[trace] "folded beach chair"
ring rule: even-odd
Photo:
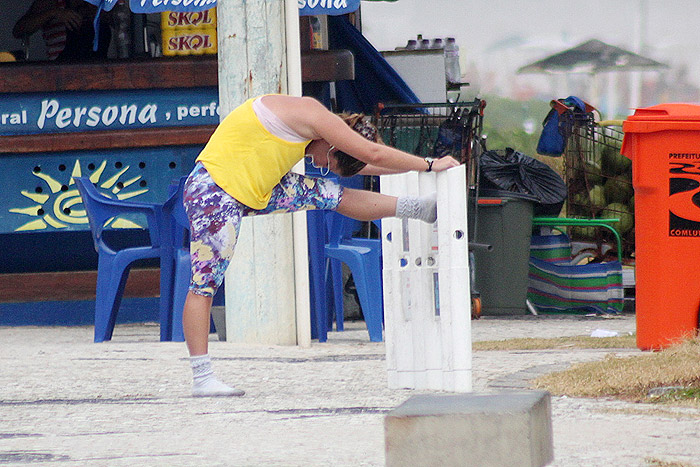
[[[529,265],[528,299],[538,312],[565,313],[618,313],[622,311],[624,302],[624,294],[622,278],[622,265],[619,261],[579,264],[572,260],[572,250],[569,238],[566,234],[559,233],[551,235],[532,235]]]

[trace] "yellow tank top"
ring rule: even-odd
[[[286,141],[271,134],[258,119],[252,107],[253,99],[249,99],[230,113],[219,125],[196,160],[202,162],[216,184],[237,200],[254,209],[262,209],[267,206],[274,186],[278,184],[280,180],[297,162],[303,158],[308,141],[298,143]]]

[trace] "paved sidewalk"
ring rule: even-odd
[[[363,323],[347,323],[348,332],[329,334],[329,343],[314,343],[311,348],[241,345],[217,341],[212,334],[211,348],[215,369],[222,379],[248,391],[244,398],[195,399],[188,393],[191,375],[183,343],[159,343],[157,325],[118,325],[111,343],[93,344],[91,327],[0,327],[0,465],[143,466],[384,466],[383,417],[417,391],[387,389],[383,343],[369,343]],[[648,466],[645,457],[700,465],[700,410],[672,409],[608,400],[558,398],[553,398],[555,466]],[[539,374],[567,367],[571,363],[603,359],[607,353],[639,354],[635,351],[572,350],[474,352],[473,361],[474,391],[486,392],[526,387],[528,381]],[[588,335],[597,328],[633,333],[635,326],[633,314],[611,319],[576,317],[526,316],[515,318],[486,318],[473,322],[473,341],[541,336]]]

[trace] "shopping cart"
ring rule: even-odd
[[[631,174],[631,161],[619,153],[623,137],[621,120],[595,121],[596,110],[581,113],[566,111],[560,115],[570,130],[564,155],[564,176],[568,190],[566,209],[567,217],[574,218],[605,219],[617,218],[621,220],[614,225],[622,239],[622,255],[625,260],[634,256],[634,193]],[[608,229],[596,229],[589,226],[575,226],[570,228],[569,235],[573,241],[593,245],[600,259],[616,254],[617,249],[611,247],[617,240]]]
[[[485,101],[478,99],[468,102],[404,104],[379,104],[374,115],[374,122],[378,128],[385,144],[422,157],[443,157],[449,155],[468,165],[467,175],[470,187],[478,183],[478,156],[482,148],[481,139]]]
[[[479,99],[470,102],[403,104],[378,104],[373,120],[385,144],[422,157],[432,157],[436,158],[451,156],[466,165],[469,210],[478,208],[479,157],[485,150],[485,142],[481,135],[483,127],[483,118],[486,102]],[[474,282],[473,249],[491,249],[489,245],[475,243],[477,223],[477,215],[471,215],[468,228],[470,254],[472,302],[472,318],[478,318],[481,314],[481,300]]]
[[[374,121],[385,144],[422,157],[443,157],[449,155],[467,166],[467,183],[470,207],[476,207],[478,202],[479,166],[479,157],[485,150],[485,140],[482,136],[484,109],[487,103],[479,98],[468,102],[404,104],[378,104],[374,117]],[[475,238],[476,220],[469,226],[471,239]]]

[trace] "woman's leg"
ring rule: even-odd
[[[225,396],[241,396],[246,393],[242,390],[231,387],[219,381],[214,373],[208,351],[208,341],[210,321],[210,312],[212,301],[212,297],[194,294],[191,290],[187,296],[183,313],[183,328],[190,356],[190,362],[193,373],[192,395],[198,397]]]
[[[370,221],[396,215],[397,198],[379,193],[368,191],[355,189],[345,188],[340,202],[337,208],[337,212],[351,218],[362,221]]]
[[[245,208],[243,215],[249,216],[267,214],[279,212],[290,212],[302,210],[334,210],[348,217],[363,221],[369,221],[392,216],[418,219],[433,223],[436,218],[436,204],[434,194],[426,197],[420,198],[404,196],[399,198],[369,191],[341,187],[334,180],[314,177],[308,177],[294,173],[287,173],[273,190],[267,207],[261,210],[256,210]]]
[[[241,219],[242,205],[216,185],[201,164],[197,164],[185,187],[184,202],[190,222],[190,254],[192,265],[192,277],[183,312],[183,327],[193,373],[192,395],[197,396],[242,396],[244,391],[230,387],[222,383],[215,377],[208,352],[208,344],[210,320],[210,311],[214,294],[223,281],[224,275],[234,251]]]
[[[250,216],[286,212],[291,212],[307,210],[335,210],[345,189],[330,179],[306,176],[291,172],[285,175],[273,189],[267,207],[260,210],[254,210],[250,208],[245,208],[243,215]]]
[[[208,341],[210,326],[210,313],[213,297],[195,294],[191,290],[186,297],[183,313],[183,329],[188,350],[191,356],[203,355],[208,353]]]
[[[337,212],[357,220],[370,221],[387,217],[393,217],[417,219],[429,223],[437,221],[437,212],[436,193],[423,197],[411,197],[407,196],[395,197],[369,191],[345,188],[341,200],[337,208]]]

